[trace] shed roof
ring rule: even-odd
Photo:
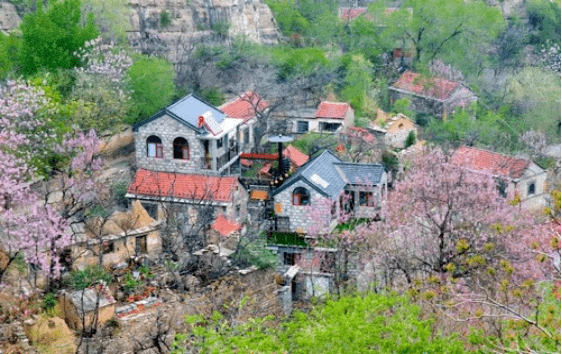
[[[291,145],[288,145],[283,151],[283,156],[287,157],[292,163],[298,167],[300,167],[306,163],[309,159],[309,156],[303,153],[299,150]]]
[[[367,185],[371,185],[380,183],[384,172],[384,166],[377,164],[367,164],[345,163],[336,163],[336,169],[341,169],[339,170],[343,173],[345,182],[351,184]]]
[[[242,224],[234,222],[229,220],[222,214],[220,214],[211,226],[212,229],[220,234],[221,236],[226,237],[232,233],[241,230]]]
[[[117,302],[112,296],[110,291],[108,287],[103,285],[97,285],[96,288],[88,288],[70,293],[70,299],[74,306],[82,313],[89,312],[95,310],[97,301],[99,296],[99,307],[100,309],[113,304]],[[98,288],[101,287],[101,290]]]

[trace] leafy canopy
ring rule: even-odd
[[[29,14],[24,17],[20,27],[22,34],[22,42],[19,62],[23,73],[28,75],[33,74],[42,69],[51,71],[58,68],[67,69],[81,65],[80,49],[86,41],[96,38],[98,34],[93,15],[89,14],[82,25],[81,0],[50,0],[48,6],[47,11],[43,11],[42,2],[37,1],[37,11],[33,14]]]

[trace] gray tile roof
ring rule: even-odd
[[[144,120],[133,125],[133,131],[137,131],[139,127],[156,119],[166,114],[179,121],[189,127],[202,134],[206,133],[206,129],[202,128],[197,128],[198,117],[209,111],[217,124],[222,123],[226,116],[224,113],[209,103],[195,95],[191,94],[163,109],[152,116]]]
[[[341,171],[345,177],[346,183],[360,185],[366,185],[376,184],[380,183],[384,172],[384,168],[382,165],[374,164],[365,164],[343,163],[336,163],[335,167]]]
[[[165,109],[177,116],[179,118],[197,128],[198,117],[208,111],[210,111],[215,121],[219,124],[224,120],[225,114],[212,105],[208,103],[196,96],[191,94],[174,103]]]
[[[304,181],[319,192],[333,200],[342,192],[347,184],[362,184],[369,183],[376,184],[380,182],[384,172],[383,165],[374,165],[347,163],[342,163],[340,159],[329,150],[325,150],[324,152],[304,165],[281,186],[271,194],[275,195],[289,187],[295,182],[299,180]]]

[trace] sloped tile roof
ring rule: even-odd
[[[284,149],[283,154],[283,156],[287,157],[292,163],[298,167],[300,167],[306,163],[309,159],[309,156],[303,153],[291,145],[289,145]]]
[[[268,102],[255,93],[251,91],[247,91],[232,101],[224,104],[219,107],[222,111],[230,117],[235,118],[242,119],[246,121],[256,116],[255,107],[259,111],[261,111],[268,107]]]
[[[402,75],[391,87],[392,88],[398,89],[409,92],[413,94],[420,95],[436,99],[443,100],[448,99],[455,90],[461,85],[459,82],[455,82],[439,78],[423,78],[417,73],[409,71],[405,71]]]
[[[513,157],[477,148],[462,146],[452,155],[451,163],[461,167],[465,167],[474,170],[490,173],[494,175],[512,179],[520,178],[531,162],[525,159]]]
[[[324,101],[320,103],[320,104],[315,114],[315,118],[329,118],[344,119],[348,110],[350,109],[349,103],[345,102],[334,102]]]
[[[382,165],[374,164],[341,163],[334,164],[341,170],[345,177],[346,182],[350,184],[363,185],[367,185],[376,184],[380,183],[384,172],[384,168]]]
[[[241,224],[229,220],[221,213],[210,227],[221,235],[221,236],[226,237],[232,233],[240,230],[242,226]]]
[[[252,162],[250,160],[246,159],[240,159],[240,164],[246,167],[250,167],[252,166]]]
[[[353,20],[361,15],[367,11],[367,8],[363,7],[351,8],[347,7],[343,7],[341,8],[340,9],[340,19],[345,21],[345,20],[349,21]]]
[[[226,177],[202,175],[150,171],[143,169],[139,169],[128,189],[128,193],[138,196],[157,197],[167,197],[199,201],[203,200],[221,202],[227,202],[231,200],[232,194],[238,183],[237,177]]]

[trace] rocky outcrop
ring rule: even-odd
[[[261,0],[129,0],[130,12],[130,28],[127,34],[132,46],[146,53],[162,51],[174,62],[178,52],[176,48],[189,42],[223,43],[238,35],[245,35],[248,39],[261,43],[276,43],[279,36],[273,15],[268,6]],[[6,33],[20,24],[21,18],[13,4],[0,0],[0,30]]]
[[[18,13],[16,8],[13,4],[6,2],[0,2],[0,31],[7,34],[11,30],[17,27],[21,21],[21,19]]]

